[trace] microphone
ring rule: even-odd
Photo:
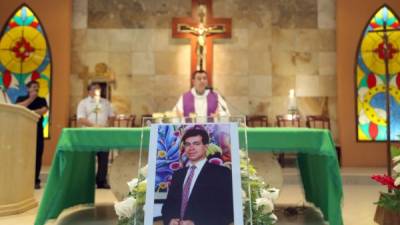
[[[219,106],[220,105],[224,112],[229,114],[230,117],[231,115],[231,113],[227,111],[227,106],[237,112],[242,115],[247,115],[240,110],[236,107],[224,97],[218,89],[214,88],[211,86],[207,86],[206,89],[217,92],[220,97],[225,101],[226,105],[226,106],[225,106],[218,101]]]

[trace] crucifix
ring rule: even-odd
[[[191,73],[197,70],[203,70],[207,72],[209,85],[212,85],[213,59],[213,39],[224,38],[230,38],[231,36],[232,20],[228,18],[213,18],[212,13],[212,0],[192,0],[192,17],[188,18],[173,18],[172,23],[172,37],[177,38],[191,39]]]

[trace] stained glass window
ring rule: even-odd
[[[390,107],[390,140],[400,140],[400,37],[400,26],[399,19],[388,7],[384,6],[377,11],[369,22],[363,33],[357,56],[356,78],[357,98],[357,123],[358,127],[357,136],[359,141],[384,141],[387,139],[386,100],[386,76],[388,75],[389,79]]]
[[[7,95],[11,102],[15,103],[19,96],[27,95],[27,91],[25,84],[32,80],[36,80],[40,84],[39,96],[46,98],[50,108],[51,68],[51,59],[50,52],[43,26],[40,23],[37,16],[26,5],[22,5],[8,21],[2,33],[0,41],[0,87]],[[50,110],[44,117],[43,123],[44,131],[44,137],[49,137],[49,122]]]

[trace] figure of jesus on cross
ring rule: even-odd
[[[192,48],[191,53],[191,71],[192,73],[197,70],[202,70],[207,71],[209,83],[211,86],[212,78],[212,61],[213,63],[212,39],[217,38],[231,38],[231,19],[223,18],[213,18],[212,13],[211,0],[192,0],[192,18],[174,18],[172,23],[173,31],[173,37],[178,38],[186,38],[191,39]]]
[[[205,5],[199,5],[198,9],[198,13],[199,23],[197,27],[193,27],[185,24],[178,24],[178,31],[185,33],[189,33],[194,34],[197,38],[196,51],[197,57],[196,70],[206,70],[206,64],[205,66],[207,52],[206,47],[207,36],[212,34],[225,33],[225,27],[221,25],[206,26],[206,10],[207,10]]]

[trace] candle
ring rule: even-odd
[[[297,111],[297,105],[296,100],[295,93],[294,89],[290,89],[289,92],[288,107],[288,111],[292,113],[296,111]]]
[[[98,89],[95,90],[95,94],[94,98],[96,102],[97,105],[100,101],[100,90]]]

